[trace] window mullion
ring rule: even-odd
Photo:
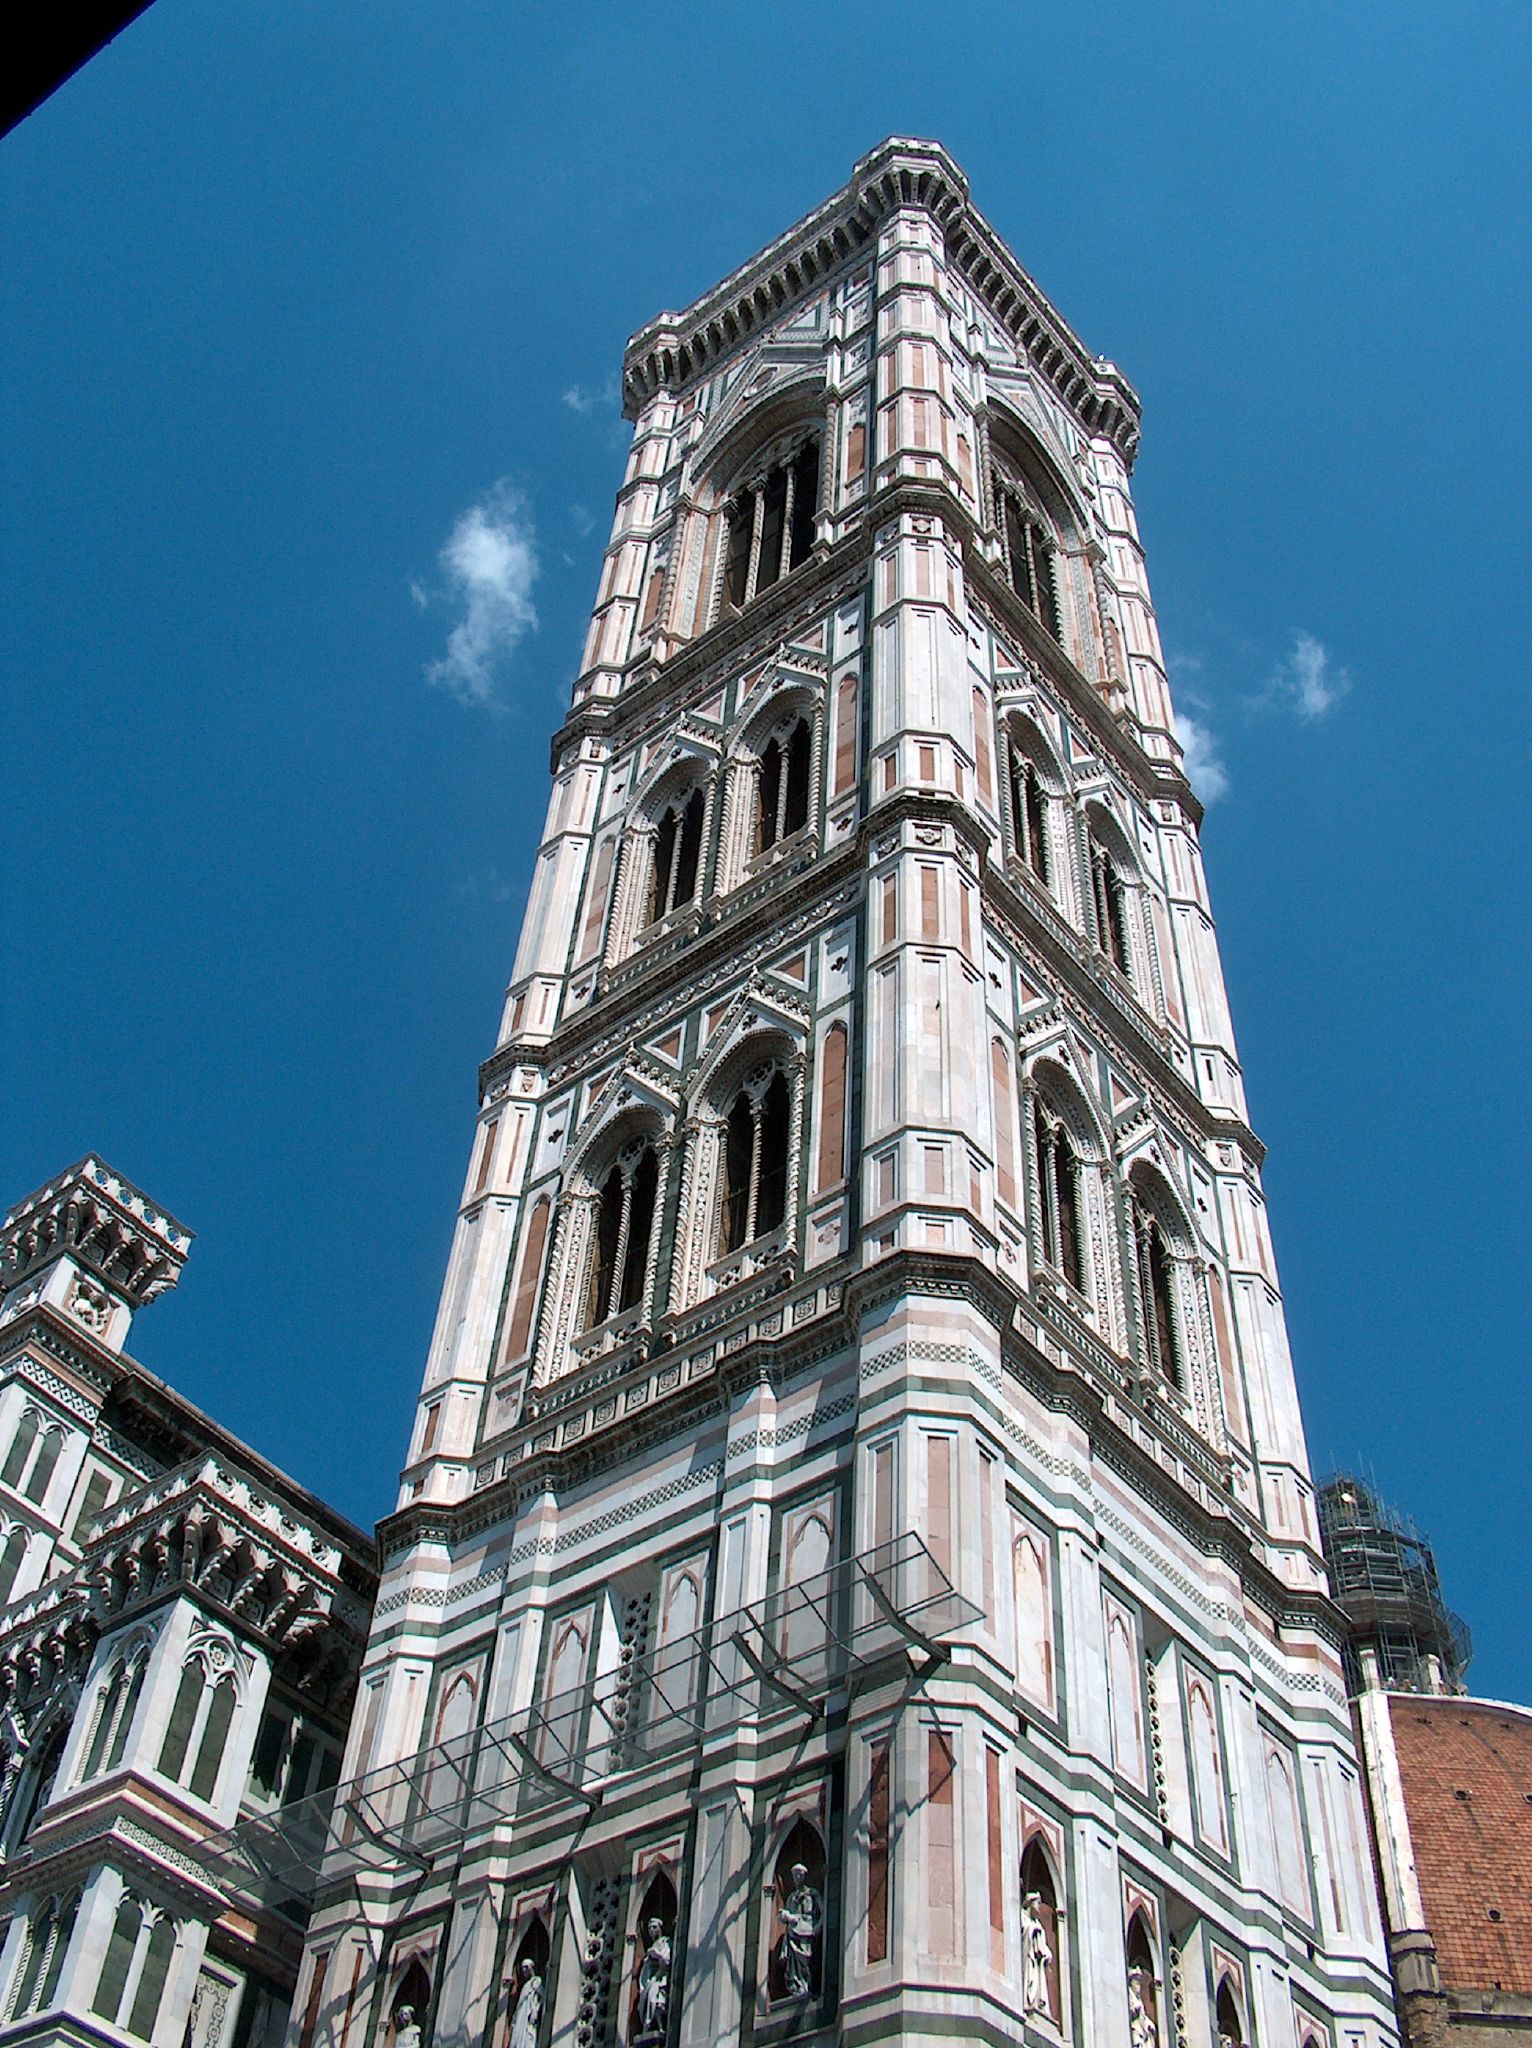
[[[791,538],[794,508],[796,477],[796,462],[790,461],[786,464],[782,531],[778,553],[778,577],[784,576],[788,573],[791,562]]]
[[[743,1243],[752,1243],[756,1234],[762,1143],[762,1100],[754,1100],[751,1104],[752,1129],[750,1166],[747,1187],[746,1217]]]
[[[622,1305],[623,1284],[632,1214],[633,1177],[632,1173],[624,1173],[620,1200],[619,1223],[614,1249],[609,1300],[604,1306],[608,1315],[618,1312]]]
[[[746,583],[746,603],[751,602],[756,594],[759,571],[763,532],[764,502],[764,490],[762,486],[753,486],[752,491],[752,524],[750,554]]]

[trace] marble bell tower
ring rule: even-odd
[[[634,432],[571,711],[552,741],[553,792],[498,1040],[485,1064],[461,1210],[384,1568],[337,1813],[289,1818],[256,1864],[317,1898],[290,2039],[310,2048],[724,2048],[725,2043],[971,2041],[1111,2048],[1377,2048],[1396,2039],[1338,1646],[1252,1131],[1129,486],[1140,408],[1122,373],[1084,347],[972,204],[964,175],[937,145],[892,138],[858,163],[847,186],[684,312],[659,316],[629,343],[622,389]]]

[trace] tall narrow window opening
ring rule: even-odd
[[[1007,484],[1000,489],[1000,509],[1008,577],[1015,592],[1056,640],[1061,638],[1060,619],[1053,573],[1054,544],[1043,523],[1014,487]]]
[[[703,790],[696,786],[688,795],[677,797],[666,808],[657,825],[654,843],[654,859],[648,923],[655,923],[695,897],[698,880],[704,808]]]
[[[1131,958],[1128,939],[1127,890],[1120,869],[1105,847],[1093,839],[1090,851],[1092,889],[1098,942],[1125,976],[1131,975]]]
[[[1014,841],[1018,856],[1045,887],[1051,884],[1051,868],[1047,821],[1047,798],[1035,764],[1020,748],[1013,745],[1011,752],[1010,790]]]
[[[1179,1391],[1183,1385],[1178,1325],[1173,1294],[1173,1263],[1166,1235],[1157,1217],[1139,1195],[1132,1204],[1132,1225],[1139,1292],[1143,1310],[1145,1350],[1150,1367]]]
[[[634,1143],[625,1148],[606,1175],[599,1196],[586,1325],[591,1328],[638,1305],[644,1297],[658,1179],[658,1161],[653,1145]]]
[[[788,1181],[791,1099],[787,1077],[778,1066],[753,1076],[734,1098],[726,1120],[724,1142],[724,1189],[721,1250],[725,1255],[777,1229],[785,1218]]]
[[[785,738],[772,737],[760,757],[756,843],[760,853],[800,830],[808,821],[812,738],[808,722],[800,718]]]
[[[1080,1161],[1072,1139],[1064,1123],[1038,1098],[1032,1107],[1041,1205],[1041,1232],[1044,1257],[1081,1293],[1086,1292],[1081,1217]]]

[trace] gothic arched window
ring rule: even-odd
[[[1143,1912],[1135,1911],[1129,1924],[1126,1946],[1126,1959],[1131,2032],[1141,2019],[1148,2024],[1143,2036],[1151,2040],[1159,2040],[1158,1990],[1152,1942]],[[1140,2033],[1132,2033],[1132,2039],[1140,2039]]]
[[[1239,2007],[1229,1979],[1226,1975],[1221,1979],[1216,2002],[1216,2026],[1221,2048],[1243,2048],[1245,2035]]]
[[[1033,1131],[1039,1183],[1041,1248],[1044,1258],[1081,1294],[1087,1293],[1084,1251],[1082,1184],[1080,1159],[1072,1136],[1063,1119],[1038,1096],[1033,1102]]]
[[[79,1894],[60,1900],[49,1899],[31,1918],[23,1958],[7,2017],[14,2020],[48,2009],[54,2003],[78,1912]]]
[[[778,462],[758,481],[742,489],[728,505],[725,586],[728,603],[738,611],[807,559],[814,543],[819,486],[820,446],[816,437],[807,441],[792,458]]]
[[[778,1065],[751,1077],[735,1096],[725,1121],[721,1252],[727,1254],[775,1230],[785,1220],[791,1119],[791,1093],[786,1075]]]
[[[772,736],[761,753],[757,788],[756,851],[758,855],[803,828],[808,821],[809,809],[812,736],[808,721],[800,717],[786,736]]]
[[[159,1773],[179,1784],[185,1784],[195,1797],[209,1801],[214,1799],[223,1756],[239,1700],[232,1672],[212,1676],[200,1653],[194,1652],[184,1665],[166,1729],[158,1764]],[[189,1777],[186,1773],[188,1756],[192,1759]]]
[[[598,1200],[585,1327],[593,1327],[642,1303],[646,1282],[658,1182],[658,1159],[653,1145],[636,1142],[624,1148],[603,1179]]]
[[[653,924],[694,899],[698,886],[704,813],[704,796],[700,785],[672,799],[659,818],[654,837],[653,862],[647,922]]]
[[[773,2004],[817,1997],[822,1985],[826,1927],[826,1855],[819,1833],[807,1820],[800,1819],[794,1822],[775,1859],[771,1891],[770,1946],[767,1961],[768,2000]]]

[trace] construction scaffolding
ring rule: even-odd
[[[1411,1522],[1383,1502],[1373,1486],[1353,1474],[1338,1474],[1323,1484],[1317,1498],[1322,1542],[1334,1597],[1350,1624],[1343,1652],[1348,1690],[1353,1696],[1368,1688],[1438,1694],[1459,1692],[1472,1652],[1470,1634],[1464,1622],[1444,1605],[1433,1550]]]
[[[330,1790],[241,1822],[203,1842],[199,1854],[222,1883],[269,1904],[305,1900],[370,1868],[430,1869],[454,1856],[472,1835],[565,1802],[590,1813],[627,1774],[670,1763],[748,1722],[763,1726],[789,1714],[810,1723],[823,1718],[831,1701],[892,1662],[913,1663],[921,1680],[945,1661],[951,1634],[982,1617],[982,1609],[959,1594],[920,1539],[911,1533],[619,1664],[588,1685],[416,1753]]]

